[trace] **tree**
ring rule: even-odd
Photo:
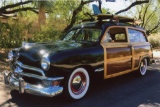
[[[131,3],[128,7],[117,12],[114,14],[120,14],[120,13],[128,11],[128,10],[137,5],[141,5],[145,3],[149,3],[149,0],[136,0],[136,1]]]
[[[131,9],[129,12],[129,13],[134,13],[132,14],[131,14],[135,19],[140,20],[143,22],[140,25],[141,27],[146,29],[147,30],[147,34],[149,35],[153,33],[158,32],[160,24],[160,18],[159,14],[160,10],[160,3],[159,1],[151,0],[150,2],[146,4],[140,5],[133,10],[133,12],[132,11]]]
[[[52,1],[42,1],[36,0],[38,1],[34,1],[35,7],[36,8],[38,8],[38,21],[39,31],[41,28],[41,26],[46,24],[46,13],[48,13],[51,9],[53,6],[52,7],[53,3]]]
[[[76,10],[73,10],[71,21],[69,25],[64,29],[65,33],[67,31],[75,24],[76,20],[76,16],[81,12],[84,5],[90,3],[94,1],[95,0],[91,0],[85,1],[86,0],[81,0],[81,1],[78,7],[76,8],[74,9]]]
[[[124,9],[120,10],[114,14],[119,14],[127,11],[133,7],[137,5],[140,5],[145,3],[149,3],[149,0],[137,0],[133,2],[129,5],[129,6]],[[97,1],[99,5],[99,9],[101,12],[102,14],[102,5],[101,7],[102,3],[102,0],[91,0],[93,1]],[[115,2],[117,0],[104,0],[107,2]],[[126,1],[128,0],[124,0]]]
[[[81,0],[81,2],[77,8],[73,11],[73,13],[70,24],[64,29],[64,31],[68,31],[75,23],[76,21],[76,17],[78,14],[82,9],[84,5],[90,3],[94,1],[98,1],[99,5],[99,8],[102,13],[102,7],[101,9],[102,1],[100,0],[85,0],[87,1]],[[147,3],[150,1],[148,0],[139,0],[141,1],[137,0],[135,2],[131,3],[131,5],[126,8],[115,13],[116,14],[120,14],[120,13],[128,11],[128,10],[137,5],[141,5],[142,4]]]
[[[0,9],[0,16],[8,17],[8,14],[12,14],[14,17],[14,15],[16,12],[25,11],[29,10],[34,12],[37,13],[37,10],[36,12],[34,7],[25,7],[22,5],[25,5],[33,2],[32,1],[32,0],[25,1],[23,2],[22,0],[19,2],[11,4],[7,4],[5,0],[4,3],[4,7],[3,5]],[[18,8],[16,7],[21,7],[20,6],[23,8]],[[10,11],[7,11],[8,10]]]
[[[0,15],[3,16],[8,16],[5,14],[11,14],[22,11],[26,11],[29,10],[34,12],[38,14],[39,16],[38,23],[39,21],[39,28],[41,25],[45,25],[45,21],[46,19],[45,15],[46,9],[48,6],[49,8],[53,6],[49,5],[54,3],[50,3],[50,1],[41,1],[25,0],[27,1],[20,0],[19,2],[12,4],[8,5],[5,3],[4,2],[5,6],[0,7]],[[79,2],[79,4],[72,12],[72,16],[70,20],[71,20],[70,22],[64,30],[65,31],[69,30],[76,22],[77,15],[80,13],[85,5],[90,3],[96,1],[99,3],[99,8],[101,12],[102,10],[101,6],[102,4],[101,0],[80,0],[80,3],[78,0],[77,5]],[[142,1],[137,0],[130,5],[130,6],[125,9],[121,10],[118,12],[115,13],[118,14],[124,12],[128,10],[132,7],[138,5],[149,2],[149,0],[140,0]],[[38,5],[34,6],[30,5],[29,7],[23,5],[27,4],[32,3],[34,2]],[[9,11],[7,11],[7,9],[12,9]],[[19,7],[20,7],[21,5],[21,8],[16,8]],[[71,2],[70,0],[69,3]],[[38,9],[39,11],[36,10]]]

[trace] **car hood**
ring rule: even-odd
[[[82,43],[78,43],[74,41],[55,41],[57,42],[41,43],[29,43],[23,46],[19,51],[19,56],[20,54],[19,59],[20,61],[26,63],[24,64],[29,64],[29,65],[35,62],[39,62],[44,54],[48,53],[49,54],[53,54],[60,51],[69,50],[73,49],[78,48],[89,46],[89,45]]]

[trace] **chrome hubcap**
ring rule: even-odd
[[[71,89],[73,93],[77,95],[82,93],[84,90],[86,86],[86,76],[81,72],[77,72],[77,73],[73,75],[73,77],[71,81]]]
[[[141,63],[141,66],[140,71],[142,74],[146,72],[146,66],[147,66],[145,61],[144,59]]]

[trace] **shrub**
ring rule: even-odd
[[[41,27],[41,31],[35,33],[34,36],[34,40],[32,41],[37,42],[41,42],[54,41],[59,39],[59,38],[64,34],[60,31],[55,30],[53,26],[49,25],[45,26],[43,26]]]
[[[154,48],[160,47],[160,34],[156,34],[154,35],[148,36],[148,39],[151,44],[153,47]]]
[[[19,47],[21,45],[23,34],[24,24],[21,23],[17,21],[12,21],[14,20],[10,21],[9,23],[0,23],[0,47],[3,48],[12,48]]]

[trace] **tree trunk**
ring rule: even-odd
[[[46,24],[46,20],[45,11],[45,6],[41,5],[39,8],[38,20],[38,24],[39,30],[41,30],[41,26]]]

